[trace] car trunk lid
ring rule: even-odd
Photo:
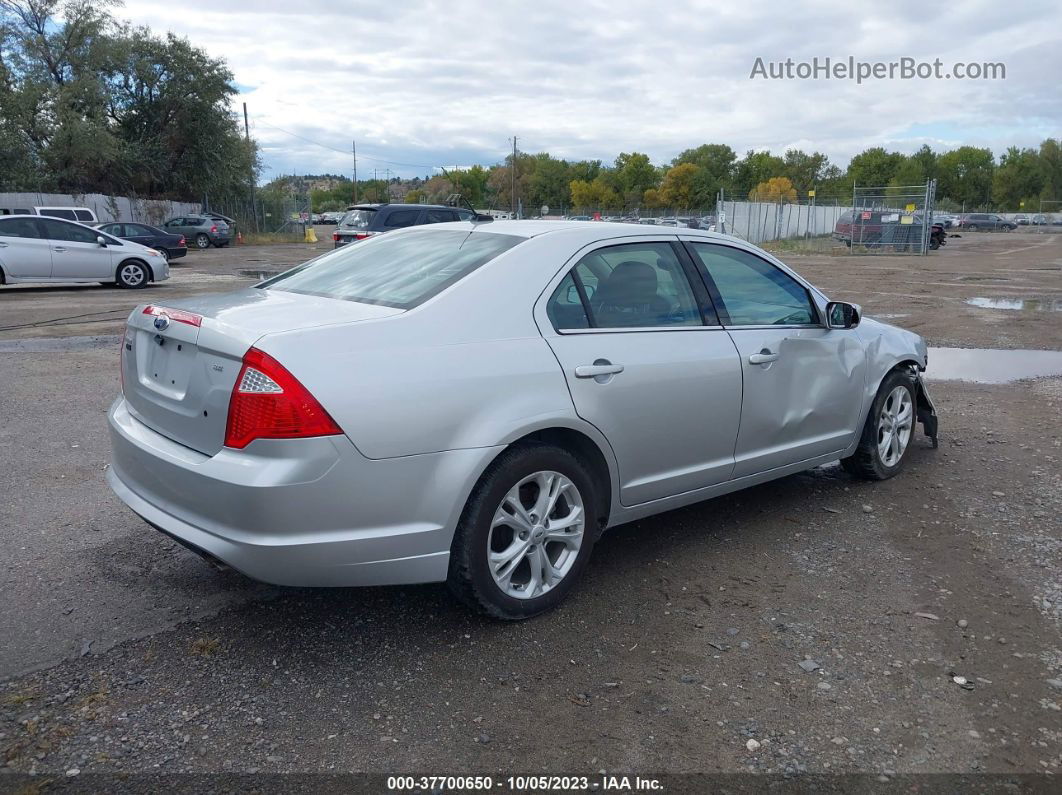
[[[245,353],[261,337],[271,333],[380,319],[402,313],[400,309],[274,290],[250,288],[239,292],[168,304],[140,306],[129,316],[122,352],[123,391],[131,414],[156,432],[205,454],[213,455],[223,447],[230,396]]]

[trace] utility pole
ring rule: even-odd
[[[254,162],[252,158],[250,169],[250,186],[252,215],[254,220],[255,232],[260,233],[256,206]],[[245,124],[245,136],[250,153],[251,149],[249,135],[249,127],[247,103],[243,102],[243,112]]]
[[[511,169],[511,209],[510,218],[515,220],[516,210],[516,196],[515,192],[516,180],[517,148],[517,138],[514,134],[513,139],[513,151]]]
[[[379,190],[377,169],[374,167],[373,189],[374,187],[374,202],[379,203]]]
[[[354,160],[353,175],[353,203],[357,205],[358,197],[357,172],[356,149],[356,141],[352,139],[352,152]]]

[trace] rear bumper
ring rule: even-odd
[[[350,586],[432,582],[446,579],[452,536],[465,499],[479,475],[496,452],[491,447],[382,460],[365,459],[344,436],[297,440],[258,440],[241,451],[226,449],[208,457],[158,434],[131,416],[122,397],[110,408],[109,423],[114,456],[106,478],[114,493],[145,521],[187,545],[257,580],[288,586]]]
[[[171,260],[181,258],[186,256],[188,252],[187,247],[183,247],[179,248],[167,248],[168,253]]]

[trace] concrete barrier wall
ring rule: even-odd
[[[155,225],[176,216],[201,212],[201,204],[196,203],[109,196],[100,194],[87,194],[83,195],[18,192],[14,193],[0,193],[0,215],[4,210],[31,209],[36,206],[78,206],[91,208],[101,221],[137,221]]]

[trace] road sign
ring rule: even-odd
[[[808,196],[809,198],[813,198],[817,195],[815,190],[809,190],[808,192]]]
[[[905,209],[907,213],[912,213],[915,211],[916,207],[917,206],[913,203],[908,203],[905,208]]]
[[[540,214],[543,216],[548,215],[550,210],[549,206],[545,204],[541,206],[540,210]]]

